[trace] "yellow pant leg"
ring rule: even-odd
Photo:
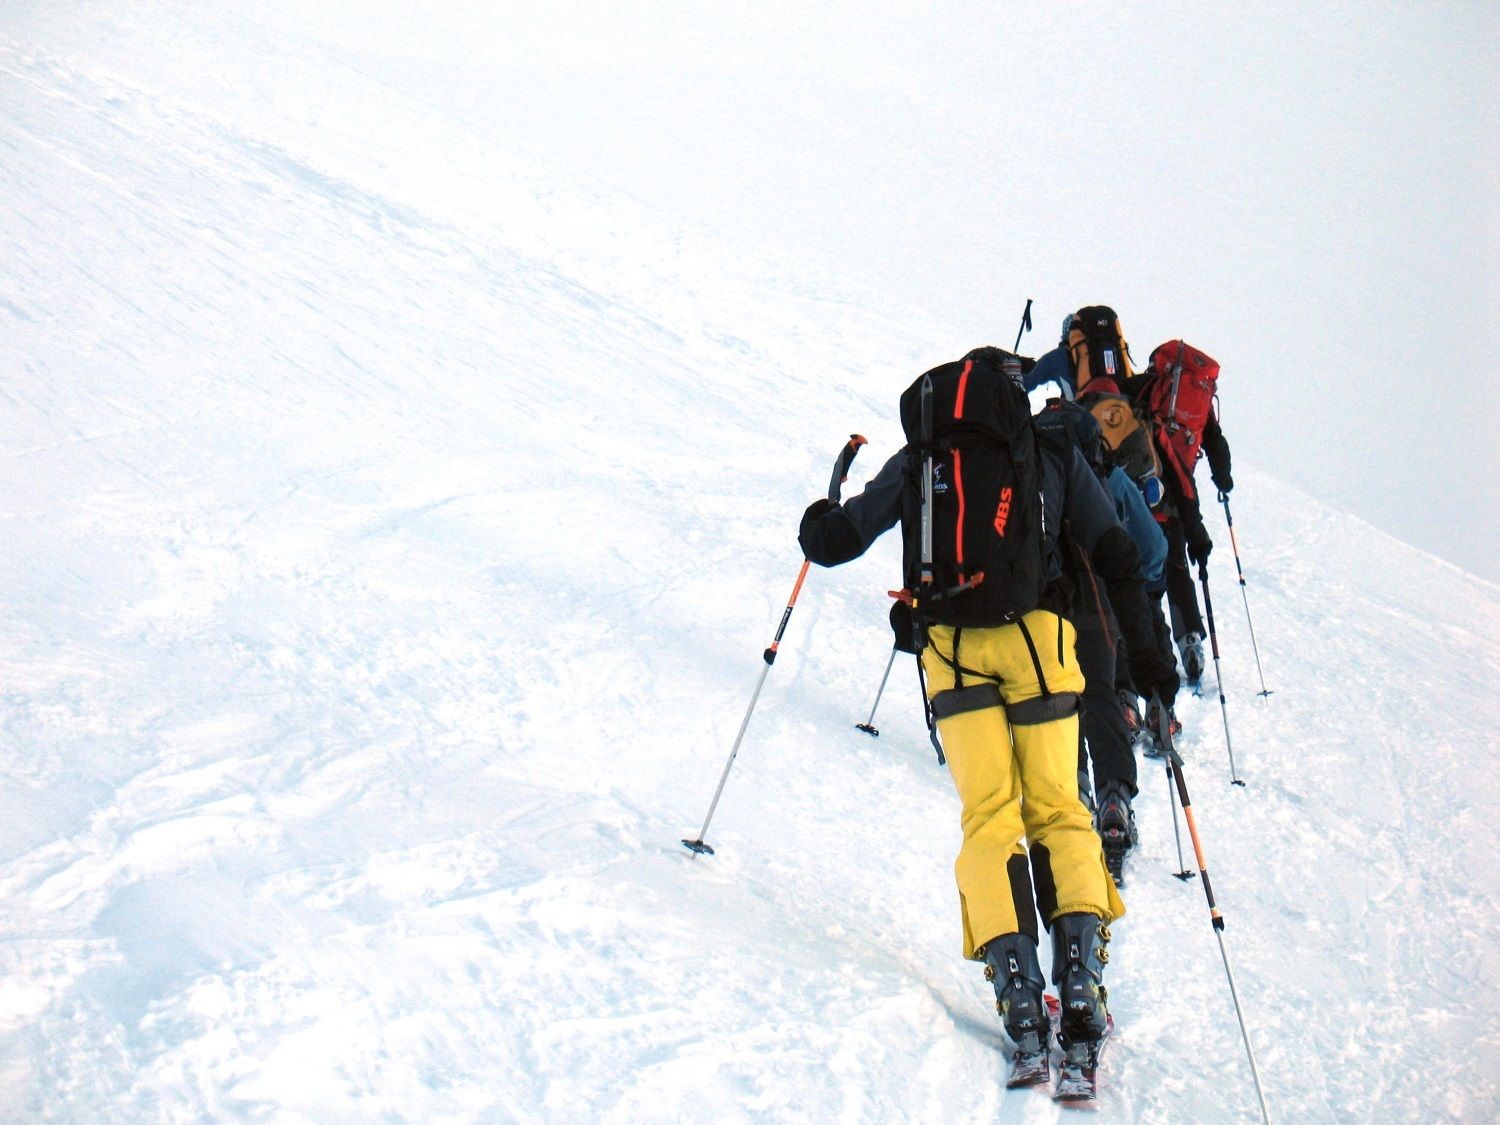
[[[1101,844],[1089,813],[1078,795],[1077,765],[1077,715],[1043,724],[1012,726],[1014,752],[1018,763],[1023,795],[1022,810],[1039,910],[1048,924],[1061,913],[1092,912],[1108,922],[1125,914],[1125,907],[1104,862]]]
[[[961,803],[962,842],[955,866],[963,926],[964,957],[974,959],[978,945],[1000,935],[1036,928],[1023,836],[1020,783],[1003,709],[996,707],[957,715],[939,722],[942,745]],[[935,669],[924,653],[925,669],[931,685]]]
[[[965,916],[965,954],[972,957],[974,945],[998,934],[1032,929],[1030,920],[1020,923],[1008,856],[1019,851],[1020,831],[1027,836],[1041,911],[1048,924],[1060,913],[1087,911],[1110,921],[1126,911],[1104,864],[1102,850],[1090,816],[1077,791],[1077,716],[1013,726],[997,709],[955,715],[939,723],[943,743],[953,769],[963,807],[964,841],[956,867]],[[1041,697],[1038,664],[1051,693],[1082,693],[1084,681],[1075,659],[1073,626],[1047,610],[1027,614],[1022,625],[962,630],[958,658],[963,667],[997,682],[1007,705]],[[952,628],[934,627],[923,658],[931,696],[954,686]],[[1021,825],[1016,827],[1014,802],[1000,797],[1003,780],[1006,795],[1018,790]]]

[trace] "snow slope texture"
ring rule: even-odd
[[[809,579],[709,835],[719,854],[694,859],[676,841],[697,830],[797,569],[794,524],[849,430],[868,434],[867,472],[899,442],[894,398],[913,373],[974,345],[789,260],[754,255],[493,147],[431,111],[331,70],[452,176],[408,177],[365,144],[230,117],[12,41],[0,44],[3,283],[0,664],[5,670],[0,828],[0,1109],[14,1120],[964,1121],[1057,1119],[1045,1097],[1001,1091],[1005,1048],[986,985],[957,952],[954,796],[924,740],[910,667],[898,664],[872,740],[859,733],[890,647],[883,620],[897,545]],[[1498,1110],[1493,844],[1483,812],[1496,807],[1497,589],[1390,540],[1276,479],[1273,450],[1242,450],[1235,512],[1270,698],[1260,701],[1225,535],[1211,561],[1237,765],[1249,786],[1230,788],[1216,700],[1184,700],[1188,774],[1272,1111],[1282,1120],[1492,1120]],[[1101,1121],[1256,1120],[1257,1113],[1200,888],[1179,882],[1163,780],[1143,766],[1142,837],[1108,979],[1121,1031],[1108,1056]]]

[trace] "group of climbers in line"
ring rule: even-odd
[[[904,586],[897,597],[898,645],[918,652],[929,716],[960,797],[962,840],[955,866],[965,958],[984,962],[1006,1030],[1016,1044],[1012,1082],[1029,1085],[1046,1072],[1051,1027],[1044,1003],[1037,914],[1052,938],[1051,978],[1062,1005],[1056,1031],[1066,1067],[1092,1067],[1109,1021],[1102,976],[1112,922],[1123,914],[1124,859],[1135,843],[1136,745],[1147,746],[1161,707],[1178,730],[1173,706],[1182,678],[1194,685],[1203,673],[1202,620],[1187,560],[1205,561],[1211,548],[1191,475],[1197,459],[1206,453],[1219,491],[1231,489],[1229,450],[1212,409],[1218,364],[1180,339],[1161,345],[1137,373],[1113,309],[1087,305],[1065,319],[1059,345],[1036,360],[987,346],[924,373],[900,397],[906,443],[856,497],[840,504],[823,498],[806,509],[798,533],[803,552],[815,565],[834,566],[858,557],[884,532],[901,524]],[[1032,418],[1029,391],[1055,381],[1062,393]],[[1174,637],[1183,662],[1180,679],[1172,649]],[[1170,630],[1160,605],[1163,592],[1171,611]]]

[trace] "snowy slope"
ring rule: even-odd
[[[17,38],[0,41],[3,445],[0,654],[5,696],[0,826],[0,1108],[12,1120],[978,1121],[1056,1119],[1046,1098],[1000,1091],[1002,1040],[985,983],[957,954],[955,798],[924,740],[909,666],[894,674],[873,741],[858,733],[890,648],[883,621],[897,544],[809,580],[709,835],[720,854],[695,860],[676,841],[697,831],[796,572],[795,521],[851,429],[872,439],[850,487],[899,441],[894,398],[913,374],[985,340],[953,339],[923,313],[889,306],[821,267],[688,227],[503,145],[342,65],[325,47],[285,45],[326,64],[316,121],[184,99],[146,77]],[[1241,449],[1235,511],[1270,698],[1261,700],[1224,534],[1212,565],[1240,789],[1230,787],[1216,700],[1186,700],[1188,774],[1272,1108],[1282,1120],[1490,1120],[1499,1110],[1494,848],[1482,813],[1496,807],[1500,591],[1329,509],[1276,479],[1274,450]],[[1255,1120],[1255,1104],[1200,888],[1178,882],[1163,780],[1143,772],[1143,836],[1109,977],[1121,1034],[1111,1049],[1101,1121]],[[344,122],[384,122],[387,149]]]

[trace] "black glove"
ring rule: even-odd
[[[1189,556],[1193,562],[1201,566],[1205,564],[1211,552],[1213,544],[1205,528],[1201,522],[1186,528],[1187,548]]]
[[[892,605],[889,616],[890,624],[893,632],[894,646],[898,651],[914,654],[918,653],[916,629],[911,606],[902,600],[895,600]]]
[[[1154,693],[1159,694],[1164,704],[1170,708],[1173,704],[1180,685],[1180,680],[1174,664],[1165,661],[1152,649],[1139,654],[1132,653],[1130,658],[1131,676],[1138,695],[1148,698]]]
[[[1227,494],[1231,492],[1233,488],[1233,479],[1231,473],[1227,470],[1222,473],[1215,473],[1211,474],[1213,483],[1221,494]]]
[[[813,502],[805,512],[800,525],[798,539],[805,558],[820,566],[831,567],[857,558],[865,548],[856,529],[842,509],[825,497]]]

